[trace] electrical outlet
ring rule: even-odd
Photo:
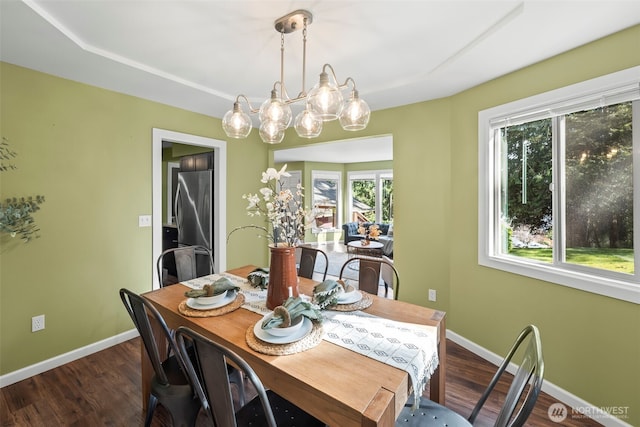
[[[431,301],[435,302],[436,300],[436,290],[432,289],[429,289],[428,294],[428,300]]]
[[[32,332],[40,331],[41,330],[45,329],[45,315],[43,314],[44,315],[40,315],[32,317]]]
[[[151,227],[151,215],[140,215],[139,218],[139,227]]]

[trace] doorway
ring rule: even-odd
[[[155,263],[162,251],[162,212],[163,208],[162,199],[162,152],[163,142],[168,142],[180,144],[211,148],[214,152],[214,204],[217,208],[213,221],[213,230],[214,238],[212,243],[214,255],[214,264],[217,271],[226,271],[226,248],[224,243],[226,234],[226,176],[227,154],[226,141],[154,128],[152,139],[152,253],[153,257],[152,268],[152,289],[159,288],[159,281]]]

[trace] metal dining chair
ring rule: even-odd
[[[160,287],[168,286],[177,283],[214,273],[214,263],[211,251],[206,247],[199,245],[192,245],[190,246],[182,246],[174,248],[170,248],[162,252],[157,261],[157,270]],[[175,271],[176,275],[172,276],[169,272],[168,266],[175,266]],[[168,347],[168,355],[173,350]],[[172,335],[175,333],[171,330]]]
[[[323,251],[319,249],[307,246],[301,246],[296,249],[300,252],[298,276],[310,279],[313,279],[317,258],[319,254],[324,260],[324,271],[322,274],[322,281],[325,280],[327,275],[329,262],[327,254]]]
[[[150,426],[158,402],[168,410],[174,425],[194,426],[201,406],[195,394],[189,379],[185,374],[185,365],[182,354],[178,350],[177,345],[163,318],[151,303],[132,291],[122,288],[119,293],[125,307],[139,333],[154,371],[154,375],[151,381],[149,398],[145,420],[145,427]],[[173,354],[167,358],[161,353],[159,343],[161,338],[157,336],[158,329],[153,327],[152,322],[160,328],[160,334],[168,342]]]
[[[381,277],[385,278],[384,282],[385,288],[385,296],[387,295],[389,284],[387,281],[394,281],[391,285],[394,292],[394,299],[398,299],[400,283],[399,275],[397,270],[391,262],[382,258],[362,256],[354,256],[346,261],[342,266],[339,277],[341,281],[345,275],[345,269],[352,266],[358,265],[358,289],[377,296]]]
[[[398,273],[394,266],[394,262],[392,258],[387,257],[386,255],[382,255],[382,258],[385,263],[381,264],[381,269],[380,274],[385,287],[385,296],[387,296],[389,287],[390,287],[394,293],[394,299],[397,299],[397,291],[399,286],[399,282]]]
[[[425,398],[421,398],[418,410],[412,411],[413,397],[408,401],[395,423],[396,427],[432,427],[439,426],[464,427],[473,425],[488,398],[516,354],[521,357],[518,368],[512,379],[503,404],[494,423],[494,427],[519,427],[524,425],[534,406],[541,389],[544,373],[544,366],[540,336],[537,326],[529,325],[520,332],[515,342],[467,419],[452,410],[440,405]]]
[[[207,275],[215,272],[213,257],[211,252],[208,248],[198,245],[191,245],[168,249],[162,252],[157,261],[157,272],[161,287]],[[175,277],[171,278],[166,266],[171,263],[172,259],[175,261],[176,273]]]
[[[195,391],[208,418],[209,424],[216,427],[259,427],[263,426],[274,427],[298,426],[313,427],[325,427],[323,423],[271,390],[266,390],[257,375],[244,359],[231,350],[182,325],[177,329],[176,334],[179,350],[184,356],[189,350],[186,344],[191,343],[195,356],[192,361],[186,358],[186,371],[194,385]],[[258,395],[239,409],[234,406],[233,396],[229,387],[227,363],[231,363],[249,379]]]

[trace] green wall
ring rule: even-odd
[[[477,113],[482,109],[640,64],[640,25],[495,80],[451,97],[374,112],[368,128],[356,136],[392,134],[394,143],[395,235],[394,258],[403,280],[401,299],[447,311],[447,328],[495,353],[503,354],[519,330],[527,323],[536,323],[542,331],[547,380],[596,406],[629,406],[629,424],[640,425],[640,310],[637,305],[480,266],[477,262]],[[137,215],[151,213],[151,128],[156,127],[225,140],[217,119],[65,80],[2,63],[0,130],[18,153],[18,171],[2,173],[1,198],[19,194],[45,194],[47,201],[36,215],[43,237],[27,245],[2,242],[0,265],[0,374],[5,374],[131,329],[116,292],[123,285],[140,292],[150,288],[152,271],[151,228],[137,228]],[[261,172],[273,161],[271,146],[260,143],[254,132],[250,140],[228,141],[228,230],[250,223],[241,194],[257,191]],[[249,263],[266,265],[268,252],[253,232],[234,233],[227,246],[229,268]],[[319,142],[353,137],[333,121],[327,125]],[[47,315],[45,331],[30,333],[30,317],[43,313]],[[280,148],[309,144],[290,130]],[[428,288],[438,290],[438,303],[427,302]]]
[[[138,292],[149,290],[152,284],[152,228],[138,228],[138,215],[152,213],[151,191],[152,128],[159,128],[225,140],[220,120],[40,73],[0,62],[0,134],[9,139],[12,148],[18,155],[15,162],[19,169],[2,173],[1,198],[32,194],[44,194],[47,200],[35,217],[41,230],[41,237],[25,245],[3,235],[0,262],[0,374],[5,374],[115,335],[133,327],[118,296],[119,287],[126,287]],[[267,166],[268,150],[256,137],[237,144],[235,140],[228,145],[228,210],[228,227],[240,224],[245,202],[240,195],[255,188],[259,180],[247,175],[246,170],[259,171]],[[230,249],[229,268],[247,263],[263,264],[267,261],[264,249],[237,238]],[[35,333],[30,332],[31,316],[46,315],[46,330]]]
[[[522,325],[532,322],[539,326],[543,341],[547,380],[597,406],[629,406],[629,418],[624,421],[640,426],[640,309],[638,305],[484,267],[478,266],[477,235],[478,111],[494,106],[631,67],[640,65],[640,25],[632,28],[482,85],[452,97],[451,155],[452,163],[451,183],[450,278],[449,327],[461,335],[497,353],[503,353]]]

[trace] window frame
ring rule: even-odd
[[[333,180],[337,180],[336,199],[336,217],[334,226],[332,229],[328,229],[317,227],[315,220],[312,227],[314,233],[342,231],[338,224],[342,224],[342,172],[338,171],[311,170],[311,188],[312,192],[311,201],[311,208],[316,208],[314,187],[316,179]]]
[[[640,304],[640,264],[637,260],[640,255],[640,180],[640,83],[640,66],[621,71],[484,110],[478,113],[478,259],[479,265],[517,274],[609,297]],[[595,108],[604,103],[610,104],[634,99],[632,126],[636,131],[633,136],[634,156],[633,163],[634,207],[634,240],[635,274],[631,277],[622,277],[593,269],[572,268],[562,264],[545,264],[500,253],[495,237],[499,223],[497,216],[500,198],[499,173],[495,172],[498,165],[493,130],[504,123],[513,124],[532,121],[537,118],[550,117],[590,108]],[[554,212],[558,212],[556,204],[560,195],[558,189],[558,147],[555,147],[553,160],[554,176],[553,192]]]
[[[382,169],[380,170],[354,171],[349,171],[347,174],[347,204],[348,202],[347,215],[348,218],[353,218],[353,198],[352,181],[357,180],[369,180],[374,181],[375,185],[376,201],[376,205],[374,206],[375,216],[375,222],[382,223],[383,208],[382,210],[383,189],[381,183],[384,178],[393,181],[394,178],[392,169]]]

